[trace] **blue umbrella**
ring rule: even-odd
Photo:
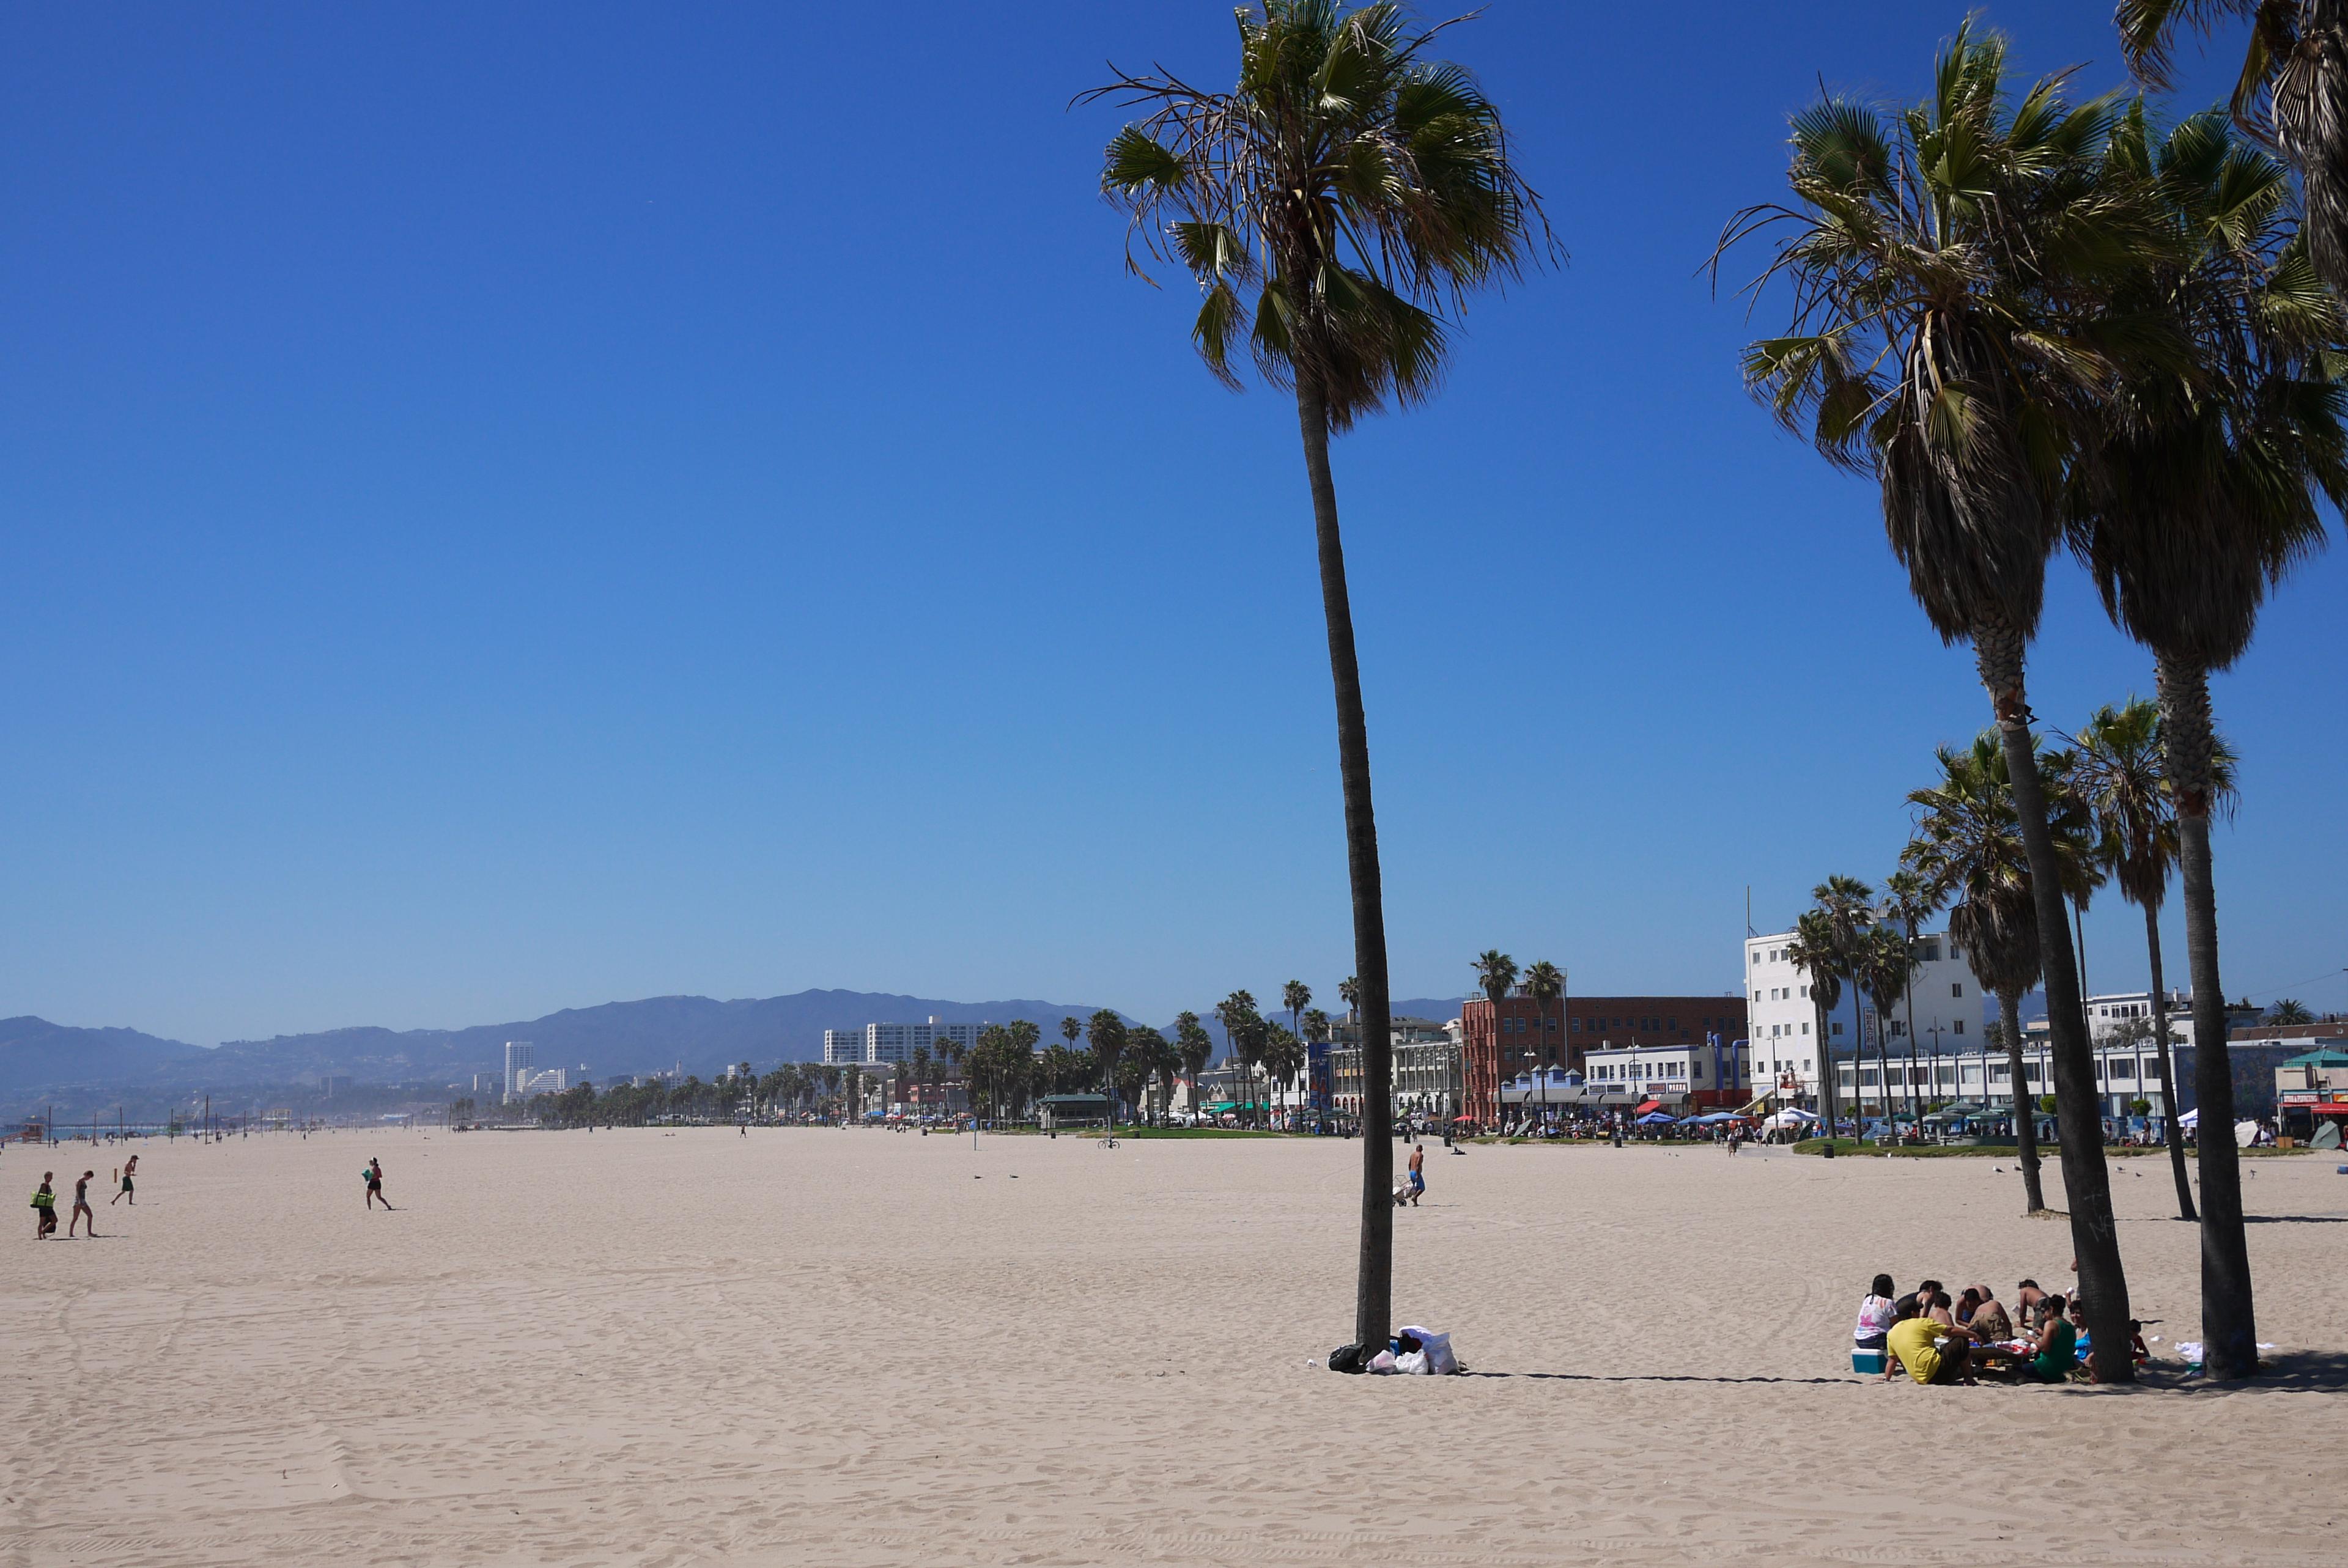
[[[1674,1124],[1675,1119],[1659,1111],[1648,1114],[1638,1119],[1637,1125],[1651,1126]]]

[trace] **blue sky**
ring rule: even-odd
[[[1184,296],[1123,275],[1119,221],[1093,195],[1112,113],[1066,107],[1110,58],[1229,79],[1230,12],[1220,3],[891,6],[13,8],[0,51],[0,1009],[211,1040],[357,1022],[450,1026],[651,993],[767,994],[810,986],[1103,999],[1152,1018],[1299,975],[1328,995],[1352,965],[1330,699],[1294,416],[1275,393],[1220,391],[1189,354]],[[1817,84],[1914,90],[1958,7],[1703,5],[1665,33],[1643,12],[1503,0],[1450,39],[1508,112],[1572,263],[1476,306],[1437,404],[1365,425],[1336,451],[1371,722],[1397,994],[1457,994],[1484,947],[1569,965],[1576,991],[1733,990],[1748,884],[1756,925],[1783,926],[1824,873],[1889,870],[1933,744],[1971,735],[1986,712],[1965,651],[1942,650],[1907,599],[1864,485],[1835,474],[1770,426],[1736,382],[1744,313],[1696,274],[1725,215],[1781,188],[1784,118]],[[2249,787],[2219,850],[2228,987],[2344,1006],[2341,555],[2295,579],[2218,696]],[[2033,662],[2038,711],[2062,723],[2151,682],[2066,567]],[[2100,6],[1993,9],[2034,69],[2085,61],[2090,84],[2118,79]],[[2090,983],[2141,983],[2140,923],[2114,899],[2089,916]]]

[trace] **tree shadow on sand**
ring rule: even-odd
[[[2141,1369],[2137,1383],[2098,1388],[2094,1391],[2108,1395],[2140,1392],[2280,1393],[2348,1390],[2348,1352],[2302,1351],[2279,1354],[2264,1361],[2259,1378],[2231,1382],[2213,1382],[2174,1363],[2155,1363]],[[1460,1375],[1470,1378],[1565,1381],[1603,1384],[1780,1385],[1865,1386],[1881,1380],[1873,1375],[1797,1377],[1683,1374],[1606,1374],[1536,1371],[1469,1370]],[[2089,1386],[2057,1384],[2055,1388]]]

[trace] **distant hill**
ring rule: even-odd
[[[826,1029],[859,1029],[870,1022],[1035,1020],[1050,1039],[1062,1016],[1089,1017],[1098,1004],[1064,1004],[1023,998],[977,1003],[832,989],[753,999],[664,997],[562,1010],[534,1020],[442,1030],[393,1030],[367,1026],[223,1044],[210,1050],[121,1029],[76,1029],[29,1017],[0,1021],[0,1092],[17,1094],[52,1085],[174,1089],[287,1083],[321,1075],[348,1076],[360,1082],[463,1081],[472,1073],[501,1071],[507,1040],[530,1040],[538,1068],[567,1067],[591,1079],[682,1068],[705,1077],[744,1059],[765,1070],[784,1060],[819,1060]]]
[[[50,1084],[108,1082],[146,1079],[187,1061],[206,1060],[211,1053],[200,1047],[122,1028],[82,1028],[56,1024],[36,1017],[22,1016],[0,1020],[0,1092],[20,1091]]]

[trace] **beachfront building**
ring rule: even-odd
[[[1582,1070],[1585,1088],[1597,1096],[1619,1097],[1600,1104],[1653,1102],[1670,1113],[1737,1108],[1750,1100],[1748,1041],[1710,1035],[1701,1043],[1609,1045],[1588,1050]]]
[[[1888,1088],[1891,1106],[1904,1112],[1912,1088],[1916,1106],[1927,1110],[1944,1103],[2010,1104],[2013,1094],[2010,1057],[2003,1050],[1939,1053],[1926,1045],[1911,1060],[1895,1045],[1890,1055],[1888,1082],[1872,1048],[1864,1061],[1838,1062],[1838,1103],[1879,1114]],[[2100,1041],[2094,1050],[2099,1114],[2116,1122],[2135,1114],[2160,1118],[2170,1112],[2170,1098],[2161,1081],[2158,1053],[2152,1040],[2114,1038]],[[2277,1068],[2307,1048],[2306,1036],[2270,1029],[2236,1030],[2228,1049],[2237,1115],[2247,1118],[2270,1115],[2277,1103]],[[2054,1092],[2048,1039],[2024,1031],[2024,1092],[2042,1097]],[[2180,1112],[2195,1108],[2196,1048],[2172,1042],[2171,1050],[2178,1080],[2175,1108]]]
[[[519,1099],[543,1093],[560,1093],[569,1087],[569,1069],[556,1068],[540,1071],[522,1068],[517,1070],[512,1097]]]
[[[1862,1046],[1866,1056],[1874,1056],[1879,1035],[1896,1056],[1907,1053],[1911,1015],[1917,1050],[1955,1058],[1980,1048],[1984,1017],[1982,992],[1955,944],[1943,933],[1920,933],[1913,948],[1918,964],[1906,997],[1890,1020],[1879,1019],[1872,1003],[1846,982],[1837,1008],[1828,1014],[1826,1040],[1818,1038],[1818,1018],[1812,1000],[1808,976],[1785,957],[1795,938],[1791,931],[1746,938],[1743,955],[1751,1030],[1750,1076],[1755,1090],[1787,1104],[1814,1105],[1820,1087],[1820,1063],[1829,1059],[1845,1061]]]
[[[511,1100],[522,1092],[528,1077],[534,1065],[534,1045],[529,1041],[506,1041],[504,1047],[504,1091],[506,1099]]]
[[[1728,1043],[1746,1037],[1748,1006],[1743,997],[1735,994],[1706,996],[1612,996],[1570,997],[1544,1002],[1521,995],[1504,997],[1497,1003],[1479,996],[1461,1004],[1463,1113],[1488,1126],[1498,1124],[1500,1083],[1524,1073],[1552,1068],[1585,1071],[1589,1051],[1646,1047],[1700,1047],[1713,1035]]]
[[[2322,1030],[2294,1041],[2310,1047],[2281,1061],[2275,1069],[2276,1102],[2281,1135],[2302,1139],[2312,1137],[2328,1123],[2348,1134],[2348,1024],[2336,1021],[2322,1026],[2302,1026]]]
[[[1393,1020],[1390,1041],[1392,1084],[1390,1111],[1395,1114],[1442,1115],[1451,1113],[1457,1103],[1460,1026],[1457,1020],[1447,1024],[1426,1019],[1405,1017]],[[1365,1102],[1362,1053],[1357,1040],[1358,1026],[1341,1021],[1332,1028],[1335,1040],[1327,1054],[1333,1109],[1349,1117],[1360,1117]]]
[[[910,1062],[916,1049],[926,1049],[933,1057],[944,1055],[942,1046],[952,1045],[966,1050],[974,1048],[985,1023],[949,1023],[933,1015],[924,1023],[870,1023],[858,1030],[827,1030],[824,1035],[822,1061],[833,1065]]]

